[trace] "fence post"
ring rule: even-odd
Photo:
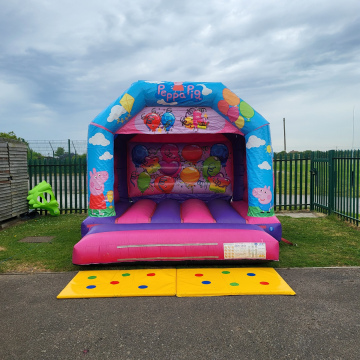
[[[334,150],[330,150],[328,153],[328,172],[329,176],[328,181],[328,213],[329,215],[334,212],[334,201],[335,197],[334,180]]]
[[[311,175],[310,180],[310,211],[313,211],[314,209],[314,186],[315,178],[314,159],[314,151],[311,152],[310,161],[310,171]]]
[[[68,166],[65,168],[67,169],[66,174],[65,176],[68,177],[69,181],[69,191],[70,195],[69,200],[69,213],[72,213],[72,170],[71,151],[71,142],[69,138],[68,141]]]

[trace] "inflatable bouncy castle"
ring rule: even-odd
[[[281,235],[281,224],[274,215],[273,156],[270,134],[269,123],[247,103],[221,83],[169,82],[139,81],[133,84],[90,123],[88,133],[88,217],[82,224],[82,238],[73,248],[73,264],[115,263],[120,262],[174,260],[278,260]]]

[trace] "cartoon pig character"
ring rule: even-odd
[[[262,188],[254,188],[252,192],[252,195],[257,198],[260,204],[259,206],[263,213],[264,212],[270,212],[271,208],[272,208],[271,203],[272,197],[272,193],[270,189],[270,186],[265,186]]]
[[[90,170],[90,199],[89,208],[98,210],[106,209],[106,199],[103,193],[104,191],[104,184],[108,179],[109,176],[107,171],[99,171],[98,173],[94,167],[92,172]],[[99,210],[100,215],[102,214]]]
[[[201,112],[197,110],[196,109],[193,113],[193,124],[196,128],[198,124],[199,121],[200,123],[202,120]]]

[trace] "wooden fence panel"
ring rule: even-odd
[[[27,154],[27,144],[20,142],[2,138],[0,140],[0,204],[0,222],[25,213],[29,210],[28,209],[27,194],[28,196],[28,177]]]

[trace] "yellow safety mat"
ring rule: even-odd
[[[108,297],[122,297],[145,296],[174,296],[176,293],[176,269],[153,269],[149,270],[111,270],[89,271],[81,271],[77,274],[56,298],[85,298]]]
[[[271,268],[213,268],[209,269],[177,269],[177,297],[210,296],[233,295],[295,295],[295,293],[276,271]]]
[[[56,298],[68,298],[122,297],[145,296],[168,296],[189,297],[235,295],[295,295],[295,293],[276,271],[271,268],[208,268],[198,269],[161,269],[139,270],[116,270],[80,271]]]

